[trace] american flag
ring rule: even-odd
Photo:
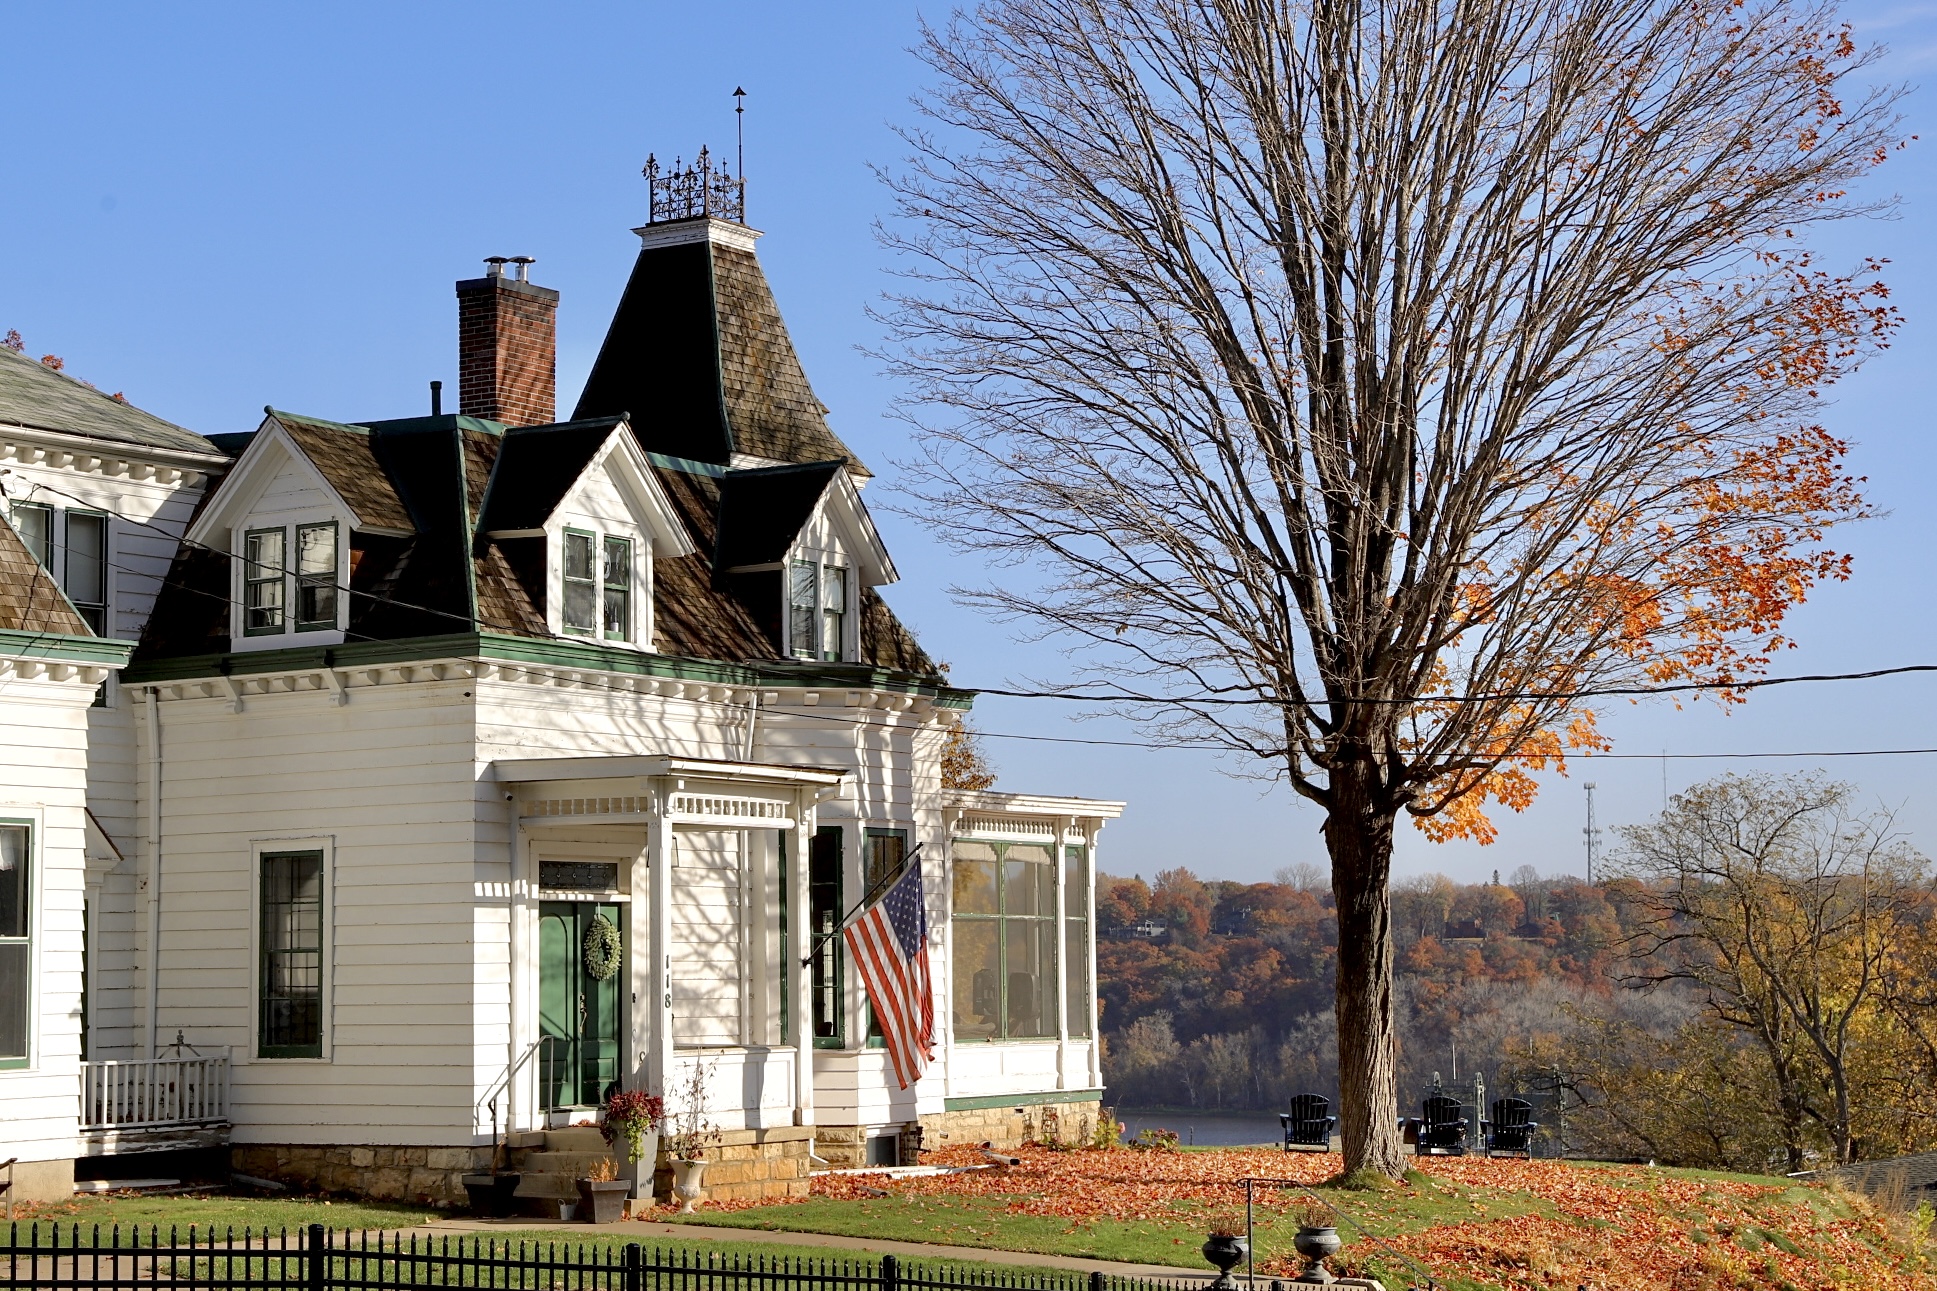
[[[848,951],[859,968],[900,1087],[905,1090],[915,1083],[933,1057],[935,1025],[920,856],[917,850],[904,873],[884,895],[845,929]]]

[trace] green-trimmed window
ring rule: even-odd
[[[247,531],[244,538],[244,632],[251,636],[285,632],[285,609],[286,529],[278,527]]]
[[[30,825],[23,822],[0,822],[0,1069],[28,1066],[31,1040],[33,946],[32,941],[32,865]]]
[[[813,959],[810,967],[811,1023],[814,1047],[845,1048],[843,980],[844,950],[838,928],[844,909],[842,903],[843,832],[840,826],[820,826],[811,839],[808,863],[809,909],[808,934]]]
[[[908,831],[904,829],[870,828],[865,831],[864,891],[877,902],[905,867],[908,850]],[[867,1007],[867,1035],[872,1048],[884,1043],[884,1034],[870,1002]]]
[[[1064,953],[1067,1032],[1071,1037],[1086,1038],[1090,1036],[1092,1012],[1092,985],[1090,981],[1089,931],[1090,917],[1090,884],[1088,849],[1080,845],[1066,845],[1064,849]]]
[[[296,631],[328,630],[337,627],[338,585],[337,525],[334,521],[296,526]]]
[[[260,858],[260,955],[258,1056],[265,1058],[320,1058],[322,1032],[324,856],[320,850],[263,853]]]
[[[15,502],[11,508],[12,523],[19,536],[43,567],[51,572],[53,568],[54,532],[54,516],[52,507],[45,503]]]
[[[596,630],[598,617],[598,575],[595,556],[596,535],[578,530],[566,530],[563,535],[563,590],[561,622],[567,632],[590,634]]]
[[[602,624],[605,640],[631,641],[632,542],[622,537],[604,536],[602,544]]]
[[[1053,850],[1047,845],[956,840],[952,845],[953,1025],[956,1040],[1043,1039],[1057,1036],[1059,995],[1055,898],[1056,871]]]
[[[66,539],[63,586],[70,600],[96,635],[106,635],[108,518],[104,513],[69,509],[65,516]]]

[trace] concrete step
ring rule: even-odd
[[[536,1197],[573,1199],[577,1197],[577,1179],[589,1176],[593,1169],[601,1163],[615,1160],[601,1146],[600,1151],[520,1151],[513,1154],[513,1165],[523,1176],[515,1195],[522,1198]]]
[[[609,1151],[604,1141],[601,1130],[594,1126],[574,1127],[544,1131],[545,1150],[559,1152],[592,1152],[605,1153]]]

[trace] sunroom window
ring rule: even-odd
[[[953,844],[953,1012],[955,1037],[959,1040],[1005,1040],[1050,1038],[1057,1035],[1060,986],[1057,961],[1059,934],[1055,917],[1056,860],[1049,846],[957,840]]]

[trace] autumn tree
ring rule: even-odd
[[[991,0],[926,34],[920,51],[934,72],[885,236],[911,277],[889,307],[892,369],[907,380],[921,448],[910,469],[912,508],[997,573],[970,600],[1064,639],[1149,728],[1230,752],[1238,770],[1281,777],[1322,810],[1341,937],[1336,998],[1346,1165],[1398,1175],[1389,870],[1396,819],[1410,813],[1434,838],[1493,836],[1482,805],[1522,806],[1567,751],[1601,747],[1590,694],[1614,687],[1742,681],[1785,644],[1783,617],[1820,580],[1846,574],[1824,530],[1864,513],[1839,441],[1815,423],[1816,395],[1884,339],[1892,320],[1872,264],[1834,273],[1812,258],[1801,235],[1866,208],[1846,193],[1892,146],[1891,93],[1843,93],[1869,58],[1810,0]]]
[[[1860,1079],[1861,1049],[1886,1022],[1884,1007],[1894,971],[1921,943],[1920,911],[1927,891],[1928,862],[1898,834],[1888,812],[1857,810],[1854,787],[1807,776],[1730,776],[1693,787],[1651,824],[1626,828],[1609,872],[1636,880],[1628,898],[1640,912],[1625,943],[1634,982],[1691,984],[1711,1014],[1747,1036],[1775,1100],[1790,1171],[1802,1170],[1812,1132],[1823,1134],[1838,1165],[1854,1159],[1855,1129],[1870,1094]]]

